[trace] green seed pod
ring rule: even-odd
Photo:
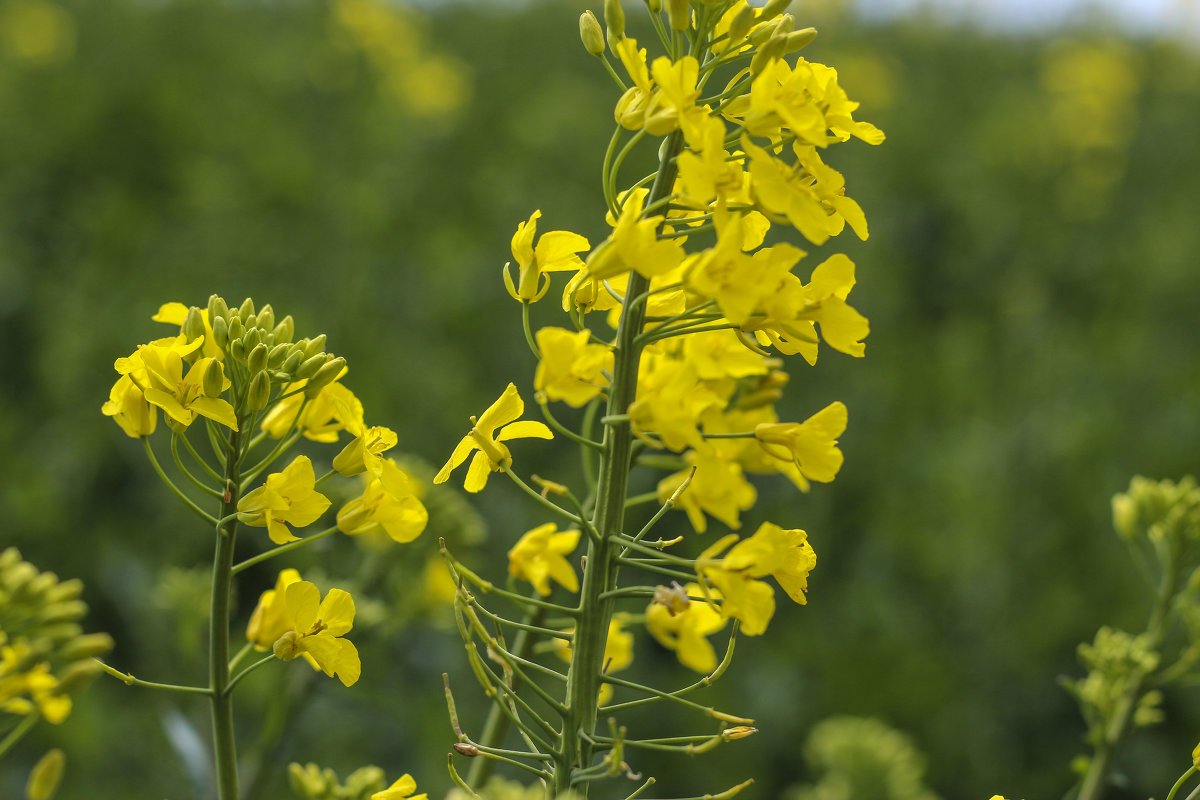
[[[328,356],[322,352],[303,361],[293,372],[297,379],[305,379],[310,378],[328,362]]]
[[[211,324],[213,329],[213,337],[216,344],[221,350],[226,350],[229,342],[229,336],[228,325],[224,317],[216,317]]]
[[[255,307],[251,298],[247,297],[241,305],[238,311],[238,316],[244,321],[255,314]],[[247,322],[247,327],[249,327],[249,323]]]
[[[294,335],[294,322],[292,316],[287,314],[275,327],[272,332],[277,342],[291,342]]]
[[[216,319],[229,316],[229,310],[224,300],[217,293],[210,296],[207,307],[208,311],[208,317],[210,324],[214,324]]]
[[[202,377],[202,388],[205,396],[211,398],[217,398],[224,392],[224,377],[222,365],[215,358],[209,360],[205,367]]]
[[[308,342],[304,349],[305,358],[310,358],[324,352],[327,336],[322,333]]]
[[[65,756],[62,750],[55,748],[49,751],[37,762],[31,773],[26,786],[26,800],[51,800],[56,792],[62,777],[65,766]]]
[[[189,309],[184,321],[181,332],[185,335],[187,342],[191,342],[204,336],[206,332],[203,316],[199,308],[193,306]]]
[[[257,317],[257,326],[265,330],[269,330],[274,328],[275,324],[274,312],[272,306],[268,303],[259,310]]]
[[[267,365],[269,369],[278,369],[284,362],[287,357],[291,347],[290,343],[281,343],[273,346],[268,353]]]
[[[579,18],[580,37],[584,47],[592,55],[599,56],[605,52],[605,44],[603,32],[599,23],[592,11],[586,10]]]
[[[787,34],[784,47],[784,53],[788,54],[796,52],[802,49],[812,42],[816,38],[818,31],[812,27],[808,27],[800,30],[793,31]]]
[[[681,31],[686,31],[690,25],[691,21],[691,12],[689,0],[666,0],[666,4],[669,24],[672,30]]]
[[[347,364],[343,357],[332,358],[314,374],[305,387],[305,396],[309,399],[315,398],[323,388],[338,378]]]
[[[259,342],[250,352],[247,357],[247,364],[250,374],[254,374],[260,372],[266,367],[268,360],[268,346],[264,343]]]
[[[249,408],[256,411],[265,408],[270,399],[270,392],[271,386],[268,374],[261,370],[256,373],[251,381],[247,394],[246,404]]]

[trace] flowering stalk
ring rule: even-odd
[[[510,295],[521,304],[522,329],[538,364],[534,379],[537,404],[549,424],[520,419],[526,408],[514,383],[472,425],[434,480],[441,483],[470,458],[464,486],[480,492],[493,472],[503,472],[553,519],[523,534],[509,552],[509,574],[534,585],[534,596],[499,588],[444,551],[459,588],[455,607],[472,671],[495,705],[484,735],[477,741],[455,723],[457,755],[515,762],[545,782],[551,794],[587,793],[590,782],[635,774],[625,759],[640,751],[698,753],[753,732],[749,720],[683,697],[718,678],[729,664],[735,634],[761,635],[774,612],[772,576],[792,599],[802,604],[815,558],[804,531],[765,523],[748,539],[728,534],[696,556],[675,550],[688,536],[648,537],[671,509],[683,509],[696,532],[703,534],[711,517],[734,530],[757,496],[745,473],[781,473],[802,489],[834,479],[843,459],[836,440],[846,426],[846,407],[836,402],[801,423],[780,423],[772,407],[786,380],[770,350],[816,362],[818,342],[860,357],[868,322],[845,302],[854,281],[854,264],[837,254],[815,268],[807,284],[790,270],[806,253],[788,243],[762,246],[769,227],[784,222],[818,246],[848,226],[865,239],[866,222],[840,174],[825,165],[817,150],[852,137],[879,144],[883,133],[851,116],[854,108],[825,65],[783,58],[813,39],[811,28],[797,31],[781,0],[757,10],[742,0],[681,0],[651,5],[651,20],[668,54],[651,60],[626,33],[619,0],[606,0],[604,32],[591,12],[579,19],[586,51],[600,58],[622,92],[613,114],[618,125],[605,155],[601,187],[611,231],[597,246],[571,231],[537,232],[540,210],[518,226],[503,279]],[[649,703],[667,703],[718,722],[718,730],[672,737],[638,737],[613,721],[608,737],[596,731],[601,706],[613,712]],[[520,438],[552,439],[556,433],[581,448],[585,490],[517,473],[509,443]],[[641,618],[655,641],[676,651],[682,664],[709,677],[674,691],[612,676],[632,663],[635,634],[626,627]],[[531,329],[529,306],[549,293],[555,272],[574,273],[562,289],[562,306],[573,328]],[[622,168],[635,148],[658,140],[656,172],[626,184]],[[484,594],[545,614],[545,622],[533,627],[487,609]],[[631,472],[666,468],[655,492],[629,495]],[[531,652],[553,652],[569,663],[565,673],[528,656],[525,645],[535,638],[550,639]],[[502,715],[527,747],[522,757],[503,747]],[[732,632],[722,661],[706,638],[728,625]],[[733,72],[725,89],[703,99],[707,84],[725,68]],[[641,505],[659,503],[631,536],[624,530]],[[577,426],[549,408],[554,401],[583,410]],[[582,583],[568,557],[586,539]],[[647,601],[638,616],[618,609],[619,603]],[[618,76],[605,51],[621,62],[629,81]],[[520,648],[506,644],[506,631],[519,631]],[[552,583],[578,596],[556,600]],[[634,698],[609,705],[617,691]],[[616,329],[607,337],[601,319]]]

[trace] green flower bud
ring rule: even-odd
[[[84,634],[74,638],[61,650],[61,655],[64,660],[71,662],[82,661],[103,655],[112,649],[114,642],[109,634],[101,633]],[[91,660],[84,663],[92,664]]]
[[[286,315],[275,327],[272,332],[278,342],[291,342],[294,335],[294,322],[291,315]]]
[[[257,316],[257,326],[265,330],[273,329],[275,325],[275,320],[272,306],[268,303],[262,307]]]
[[[58,603],[47,604],[38,609],[36,620],[44,624],[52,624],[77,621],[87,614],[87,606],[83,601],[75,600]]]
[[[225,317],[216,317],[211,323],[213,330],[213,337],[216,344],[221,350],[226,350],[229,343],[229,332],[227,323]]]
[[[758,20],[765,22],[772,19],[777,16],[791,6],[791,0],[769,0],[764,6]]]
[[[808,27],[799,30],[793,31],[787,34],[785,41],[784,52],[788,54],[796,52],[802,49],[812,42],[816,38],[818,31],[812,27]]]
[[[292,350],[279,368],[280,372],[285,373],[294,378],[297,371],[302,362],[303,356],[303,351]]]
[[[234,359],[239,361],[244,360],[246,356],[246,351],[243,341],[241,338],[231,341],[228,351],[229,355]]]
[[[290,343],[280,343],[272,347],[269,352],[267,362],[268,369],[278,369],[284,362],[288,355],[291,348]]]
[[[661,12],[662,6],[662,0],[645,0],[649,11],[653,14],[657,14]]]
[[[100,670],[100,666],[92,659],[84,661],[77,661],[68,665],[63,671],[58,684],[55,688],[55,694],[62,695],[76,694],[84,688]]]
[[[31,773],[26,786],[26,800],[52,800],[61,780],[65,765],[65,756],[62,750],[55,748],[49,751],[37,762]]]
[[[57,577],[52,573],[44,573],[41,575],[49,579],[51,585],[46,588],[44,595],[45,602],[63,602],[77,599],[82,595],[83,585],[79,579],[72,579],[56,583]]]
[[[304,350],[305,358],[310,358],[324,352],[327,336],[322,333],[308,342]]]
[[[205,328],[203,316],[199,308],[193,306],[189,308],[188,312],[183,323],[181,332],[185,335],[187,341],[191,342],[205,335]]]
[[[202,377],[202,388],[206,397],[213,398],[220,397],[224,389],[224,378],[222,365],[215,358],[208,361],[205,367]]]
[[[246,402],[249,409],[257,411],[265,408],[270,399],[271,384],[267,372],[259,370],[253,377],[248,390]],[[262,352],[265,358],[265,348]]]
[[[617,42],[625,38],[625,19],[623,9],[619,0],[605,0],[604,7],[604,15],[608,41],[610,49]]]
[[[604,53],[605,49],[604,35],[599,23],[592,11],[586,10],[579,18],[580,37],[585,49],[594,56],[599,56]]]
[[[691,12],[689,0],[666,0],[669,24],[672,30],[681,31],[686,31],[690,25],[691,21]]]
[[[780,58],[783,54],[786,41],[786,35],[777,35],[769,40],[765,45],[761,46],[753,56],[750,66],[751,75],[758,75],[768,66]]]
[[[250,314],[250,315],[241,317],[247,331],[255,329],[258,327],[258,319],[257,314]]]
[[[307,379],[313,376],[325,365],[328,360],[327,354],[319,353],[303,361],[293,372],[297,379]]]
[[[290,788],[295,795],[305,798],[322,798],[326,796],[327,788],[327,782],[322,775],[319,767],[314,762],[302,767],[299,763],[291,763],[288,768],[288,780]]]
[[[239,316],[232,316],[228,322],[228,338],[231,343],[242,338],[245,334],[246,330],[244,324]]]
[[[266,367],[268,360],[268,347],[265,343],[259,342],[249,353],[247,357],[247,364],[250,374],[254,374],[262,371]]]
[[[255,307],[251,298],[247,297],[241,305],[238,311],[238,316],[244,321],[255,314]],[[246,322],[247,327],[250,327],[250,323]]]
[[[747,4],[744,4],[735,15],[731,22],[728,34],[728,40],[725,46],[727,50],[738,46],[755,23],[755,9]]]
[[[248,328],[245,334],[242,338],[244,349],[247,356],[262,340],[262,330],[254,326],[254,328]]]
[[[208,317],[211,324],[215,324],[216,319],[228,317],[229,310],[224,300],[217,293],[210,296],[208,303]]]
[[[323,388],[338,378],[346,365],[344,357],[336,357],[331,359],[317,371],[305,386],[305,396],[309,399],[315,398]]]

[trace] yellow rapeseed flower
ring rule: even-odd
[[[248,525],[267,528],[272,542],[282,544],[299,539],[288,529],[288,524],[303,527],[315,522],[332,503],[329,499],[315,490],[315,475],[310,459],[306,456],[299,456],[281,472],[270,474],[264,484],[242,497],[238,503],[238,519]]]
[[[510,574],[530,582],[540,595],[550,594],[549,579],[553,580],[572,592],[578,591],[578,580],[573,568],[565,557],[577,547],[581,531],[573,530],[558,532],[555,523],[546,523],[525,533],[508,553]]]
[[[361,664],[357,650],[351,642],[340,637],[352,629],[355,612],[354,601],[350,594],[340,589],[331,589],[322,601],[318,588],[309,581],[297,581],[286,586],[283,593],[288,628],[273,645],[274,654],[282,660],[289,661],[301,656],[313,666],[332,678],[335,674],[347,688],[357,681],[361,673]]]
[[[516,421],[524,411],[524,405],[514,384],[509,383],[502,395],[477,420],[472,418],[473,427],[459,443],[446,463],[434,478],[435,485],[445,482],[453,470],[463,463],[472,452],[476,451],[469,467],[463,487],[469,492],[478,492],[485,486],[489,474],[509,466],[512,460],[511,454],[504,442],[518,438],[532,438],[553,439],[553,434],[543,423],[535,421]]]

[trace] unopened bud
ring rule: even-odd
[[[769,0],[763,7],[759,19],[762,21],[767,21],[777,16],[790,7],[792,0]]]
[[[61,582],[57,582],[57,577],[52,571],[40,574],[39,579],[45,578],[47,584],[43,592],[44,602],[50,603],[70,601],[81,597],[83,585],[79,579],[72,579]]]
[[[229,310],[224,300],[217,293],[210,296],[207,307],[210,324],[214,324],[216,319],[229,316]]]
[[[681,31],[685,31],[689,27],[691,20],[691,12],[689,0],[666,0],[666,4],[669,24],[672,30]]]
[[[274,314],[272,306],[269,303],[264,305],[257,315],[257,326],[265,330],[269,330],[274,328],[275,324]]]
[[[100,666],[93,658],[83,661],[78,661],[67,666],[62,672],[59,677],[58,683],[54,690],[55,694],[62,695],[78,694],[101,670]]]
[[[262,341],[262,330],[256,327],[251,328],[249,326],[243,338],[243,343],[247,357],[252,350]]]
[[[83,601],[77,600],[63,602],[46,605],[38,609],[36,617],[40,622],[50,624],[68,622],[79,620],[87,614],[87,606]]]
[[[315,398],[320,391],[339,377],[346,365],[344,357],[336,357],[331,359],[317,371],[305,386],[305,396],[309,399]]]
[[[608,41],[610,47],[619,41],[625,38],[625,19],[623,9],[619,0],[605,0],[604,7],[604,15]]]
[[[228,350],[229,355],[236,360],[245,360],[246,352],[243,340],[239,338],[231,341]]]
[[[51,800],[55,793],[61,780],[65,765],[65,756],[62,750],[55,748],[49,751],[37,762],[31,773],[26,786],[26,800]]]
[[[277,369],[283,364],[287,357],[291,347],[290,343],[278,343],[271,348],[268,354],[267,365],[269,369]]]
[[[222,350],[228,349],[229,337],[228,325],[224,316],[218,316],[212,320],[211,324],[213,331],[213,336],[215,344]]]
[[[786,36],[784,52],[790,54],[798,51],[802,49],[812,42],[816,38],[818,31],[812,27],[808,27],[799,30],[793,31]]]
[[[205,335],[205,328],[203,316],[199,308],[192,306],[189,310],[182,326],[182,332],[185,336],[187,342],[191,342]]]
[[[769,66],[783,55],[787,35],[777,35],[760,47],[753,57],[750,66],[751,75],[758,75]]]
[[[477,757],[480,753],[479,749],[473,744],[461,742],[453,743],[453,748],[457,753],[466,757]]]
[[[304,379],[311,378],[327,363],[328,357],[325,353],[320,353],[304,360],[293,372],[297,379]]]
[[[228,339],[232,342],[241,339],[245,334],[245,328],[244,324],[239,316],[233,316],[228,321]]]
[[[757,733],[757,729],[749,726],[735,726],[722,731],[722,736],[723,740],[728,741],[746,738]]]
[[[305,347],[304,353],[306,358],[310,358],[316,355],[323,353],[327,338],[325,334],[321,334],[309,341]]]
[[[61,652],[62,658],[67,661],[79,661],[85,659],[98,657],[110,651],[113,646],[113,639],[107,634],[101,633],[79,635],[65,646]]]
[[[281,636],[273,645],[272,649],[275,657],[285,661],[293,660],[301,653],[300,649],[296,642],[297,635],[295,631],[288,631]]]
[[[584,47],[591,55],[598,56],[604,53],[605,49],[604,35],[600,25],[592,11],[588,10],[581,14],[579,21],[580,36]]]
[[[238,316],[244,321],[255,314],[255,307],[251,298],[247,297],[241,305],[238,311]],[[247,327],[249,327],[249,323],[247,322]]]
[[[259,342],[249,353],[247,357],[247,366],[250,374],[260,372],[266,367],[268,360],[268,347],[265,343]]]
[[[270,398],[271,383],[267,372],[259,371],[253,376],[248,390],[246,399],[247,407],[256,411],[265,408]]]
[[[743,3],[731,22],[728,32],[727,49],[735,47],[742,41],[753,26],[755,21],[755,9],[747,4]]]
[[[272,332],[277,342],[291,342],[294,335],[294,322],[291,315],[287,315],[276,325]]]
[[[219,397],[222,393],[224,389],[224,378],[222,365],[214,358],[210,358],[205,365],[202,375],[202,388],[205,396],[211,398]]]
[[[288,374],[290,380],[294,375],[297,370],[302,363],[303,355],[302,351],[292,350],[279,368],[279,371]]]

